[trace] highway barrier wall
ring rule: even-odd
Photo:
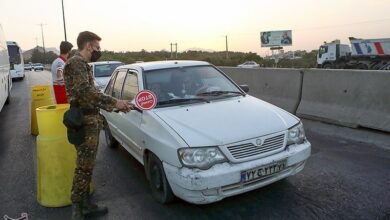
[[[224,72],[238,84],[247,84],[250,89],[249,94],[282,108],[300,117],[356,128],[363,127],[375,129],[387,132],[390,132],[390,71],[350,70],[341,70],[307,69],[303,70],[293,69],[271,69],[267,68],[255,69],[248,69],[229,67],[219,67]]]
[[[384,71],[348,70],[329,70],[309,69],[304,71],[304,75],[302,91],[302,98],[297,113],[298,116],[332,123],[350,127],[365,127],[390,132],[390,71]]]
[[[273,69],[269,68],[253,69],[248,69],[229,67],[219,67],[224,72],[238,84],[246,84],[250,87],[249,94],[263,100],[273,104],[294,114],[295,114],[299,103],[302,83],[302,74],[300,70],[296,69]]]

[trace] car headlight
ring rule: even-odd
[[[288,130],[287,145],[295,144],[299,144],[303,143],[306,137],[305,136],[304,127],[303,129],[303,124],[300,122],[299,124],[293,127]]]
[[[201,147],[199,148],[182,148],[178,150],[178,152],[179,158],[182,164],[187,167],[198,168],[204,170],[208,169],[215,164],[225,162],[227,161],[227,159],[217,147]]]

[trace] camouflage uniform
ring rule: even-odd
[[[69,103],[77,102],[79,106],[84,112],[83,124],[85,132],[85,138],[84,143],[75,146],[77,153],[76,169],[75,170],[71,195],[71,199],[73,203],[81,202],[82,198],[89,194],[89,187],[95,162],[99,140],[99,133],[102,127],[102,119],[98,111],[99,107],[108,111],[112,111],[115,106],[117,100],[115,98],[105,95],[95,88],[91,68],[81,55],[78,53],[70,59],[69,59],[64,69],[64,79]]]

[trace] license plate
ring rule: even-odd
[[[241,174],[241,182],[243,183],[262,178],[279,172],[285,169],[286,165],[286,161],[284,160],[285,161],[281,161],[264,166],[253,169],[246,171],[242,171]]]

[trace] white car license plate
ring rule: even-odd
[[[253,180],[265,177],[279,172],[285,169],[286,165],[286,160],[285,160],[274,163],[264,166],[260,167],[246,171],[242,171],[241,174],[241,181],[242,183],[249,182]]]

